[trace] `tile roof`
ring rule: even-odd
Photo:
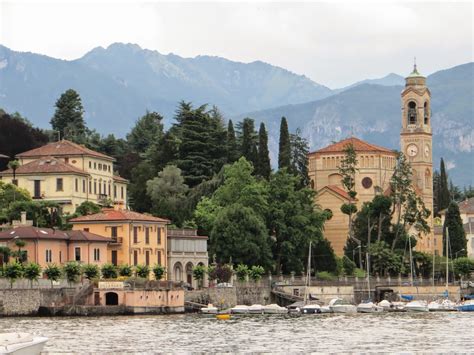
[[[83,241],[106,242],[110,242],[110,238],[83,231],[64,231],[48,228],[41,228],[31,226],[27,227],[20,227],[13,229],[0,232],[0,240],[7,241],[13,240],[15,238],[25,240],[33,240],[37,239],[50,240],[67,240],[79,242]]]
[[[327,189],[339,195],[345,199],[348,200],[357,201],[357,197],[356,199],[352,199],[346,191],[338,186],[334,185],[326,185],[318,191],[318,195],[320,190],[321,192],[323,189]]]
[[[466,199],[460,202],[458,202],[460,213],[469,214],[474,214],[474,197],[468,199]],[[445,209],[438,212],[442,215],[446,214],[447,210],[448,209]]]
[[[155,222],[167,223],[171,222],[167,219],[156,217],[149,215],[127,210],[103,209],[101,212],[94,214],[77,217],[69,220],[71,223],[90,222],[113,221],[134,221]]]
[[[114,175],[113,178],[114,181],[122,182],[127,183],[130,181],[120,176],[116,175]]]
[[[381,152],[395,154],[393,150],[372,144],[364,141],[355,137],[351,137],[332,144],[311,153],[339,153],[343,151],[347,145],[352,144],[356,152]]]
[[[61,140],[61,141],[49,143],[43,146],[24,152],[17,154],[16,157],[23,158],[30,158],[46,156],[72,156],[83,155],[101,158],[107,160],[114,161],[115,159],[111,157],[101,153],[97,152],[78,144],[72,142],[67,140]]]
[[[16,174],[18,175],[36,173],[72,173],[84,175],[89,175],[88,173],[80,169],[52,157],[45,157],[22,165],[16,170]],[[4,171],[0,172],[0,175],[13,174],[13,169],[9,169]]]

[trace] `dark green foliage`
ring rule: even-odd
[[[136,276],[142,278],[148,278],[148,277],[150,273],[150,269],[148,265],[144,265],[144,264],[142,265],[137,265],[135,269]]]
[[[232,120],[229,120],[228,123],[227,133],[226,148],[226,163],[230,164],[236,161],[237,161],[240,156],[237,140]]]
[[[127,277],[131,277],[133,274],[133,270],[131,266],[125,264],[118,266],[119,275],[122,276]]]
[[[286,168],[291,170],[291,143],[290,138],[287,121],[285,117],[282,117],[280,127],[279,147],[278,162],[278,168],[281,169]]]
[[[350,259],[346,256],[344,255],[342,259],[343,265],[344,274],[349,276],[353,275],[356,267],[356,264]]]
[[[471,273],[474,273],[474,260],[470,258],[466,257],[461,257],[454,260],[454,271],[458,276],[465,277],[469,277]]]
[[[98,278],[100,274],[100,271],[98,265],[94,264],[86,264],[82,266],[82,270],[84,275],[86,278],[86,279],[90,280]]]
[[[80,264],[78,262],[74,261],[70,261],[63,265],[63,272],[66,277],[66,278],[69,283],[76,282],[77,282],[82,273],[82,269]]]
[[[6,246],[0,246],[0,255],[1,261],[0,265],[2,265],[9,262],[9,258],[12,252],[10,248]]]
[[[102,277],[105,279],[113,279],[117,278],[118,274],[117,268],[114,264],[110,263],[107,263],[102,265],[101,270]]]
[[[438,206],[438,211],[444,210],[445,209],[449,206],[451,199],[449,190],[448,179],[444,161],[442,157],[441,159],[440,166],[440,171],[439,184],[437,200]]]
[[[54,281],[58,281],[62,274],[61,268],[58,265],[54,264],[48,264],[46,268],[44,270],[44,274],[47,278],[47,279],[51,281],[51,287],[53,287],[53,283]]]
[[[271,167],[268,146],[268,136],[265,127],[264,123],[261,123],[259,131],[259,137],[258,150],[257,163],[255,167],[255,173],[260,176],[268,180],[270,177],[271,171]]]
[[[161,280],[165,274],[166,270],[164,266],[157,264],[155,266],[154,264],[152,271],[156,280]]]
[[[193,278],[198,281],[199,287],[200,289],[203,285],[203,283],[206,273],[206,267],[203,265],[198,265],[194,267],[192,271],[193,273]]]
[[[244,158],[248,161],[252,163],[254,167],[257,165],[257,153],[258,155],[257,148],[258,140],[257,135],[255,131],[254,124],[254,120],[250,118],[245,118],[242,123],[241,128],[242,128],[240,140],[241,140],[241,153]]]
[[[18,201],[11,204],[7,212],[8,220],[20,220],[21,212],[25,211],[27,215],[27,219],[32,220],[34,225],[40,227],[45,227],[49,228],[56,227],[63,227],[63,221],[58,204],[50,201]]]
[[[310,183],[309,174],[308,176],[309,168],[308,166],[309,162],[308,158],[309,150],[309,145],[306,139],[302,137],[299,129],[297,129],[295,133],[290,135],[291,151],[291,170],[295,175],[299,177],[300,181],[300,187],[308,187]]]
[[[82,203],[76,208],[76,209],[75,213],[79,216],[83,216],[98,213],[101,211],[101,207],[97,204],[91,201],[86,201]]]
[[[77,143],[85,143],[87,130],[83,116],[84,111],[79,94],[74,89],[69,89],[63,93],[57,101],[55,105],[56,109],[55,113],[50,122],[54,131],[59,131],[61,138],[71,140]]]
[[[229,282],[233,274],[232,268],[230,265],[226,264],[218,264],[217,266],[213,267],[209,267],[208,274],[209,272],[209,279],[212,280],[217,280],[217,283],[225,283]]]
[[[162,122],[163,118],[159,113],[155,112],[151,112],[147,111],[146,114],[136,121],[135,125],[127,136],[127,141],[130,146],[132,150],[138,153],[145,153],[151,147],[159,142],[163,135],[163,126]]]
[[[453,201],[450,203],[446,212],[445,220],[443,228],[443,254],[453,257],[456,252],[458,256],[463,257],[467,256],[467,241],[464,230],[462,220],[460,214],[459,207],[457,203]],[[450,250],[448,250],[449,255],[446,250],[446,246],[447,228],[449,231],[449,241]]]
[[[324,271],[333,273],[337,273],[338,266],[336,256],[330,242],[326,238],[322,237],[322,238],[318,240],[312,244],[312,260],[311,264],[313,269],[316,271]]]
[[[243,264],[238,264],[235,270],[235,273],[237,277],[238,281],[245,281],[247,276],[249,275],[249,269],[247,265]]]
[[[20,263],[16,262],[12,262],[7,264],[4,266],[4,273],[3,271],[4,276],[10,280],[11,289],[13,287],[13,283],[19,278],[23,275],[23,267]]]
[[[28,263],[23,266],[23,277],[30,281],[30,287],[32,287],[32,285],[33,281],[37,281],[38,279],[41,275],[41,267],[39,264],[35,263]]]
[[[412,255],[414,267],[414,271],[415,275],[421,275],[424,277],[428,278],[432,277],[433,258],[432,255],[425,253],[416,251],[412,251]],[[409,269],[409,264],[407,269],[408,271]]]
[[[249,278],[255,282],[260,280],[264,274],[265,271],[263,267],[258,265],[255,265],[251,267],[249,271]]]
[[[132,170],[131,183],[128,190],[129,202],[133,209],[139,212],[143,212],[150,211],[152,207],[152,203],[150,198],[146,190],[147,182],[155,177],[155,170],[150,163],[144,160],[142,161]]]
[[[397,275],[401,271],[402,267],[402,260],[401,256],[393,252],[387,243],[382,241],[373,243],[369,248],[370,258],[371,271],[378,274],[382,276],[393,275]]]

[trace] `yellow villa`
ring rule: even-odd
[[[5,181],[11,182],[28,191],[34,199],[58,202],[65,213],[74,213],[75,209],[84,201],[91,201],[103,205],[111,203],[120,208],[125,208],[127,204],[127,180],[115,175],[113,171],[113,163],[115,159],[101,153],[96,152],[85,147],[66,140],[63,140],[21,153],[16,156],[21,165],[15,172],[15,180],[12,168],[0,173],[0,178]]]
[[[73,230],[82,230],[110,238],[107,260],[115,265],[125,264],[132,265],[136,265],[143,264],[151,266],[157,263],[167,268],[167,224],[169,224],[169,220],[127,210],[116,210],[109,208],[105,208],[99,213],[79,217],[69,220],[73,225]]]

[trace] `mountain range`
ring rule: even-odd
[[[404,77],[392,73],[380,79],[367,79],[340,89],[332,90],[305,77],[260,61],[245,64],[218,57],[203,56],[184,58],[174,54],[165,55],[130,44],[115,43],[106,48],[97,47],[78,59],[67,61],[33,53],[17,52],[0,45],[0,107],[9,112],[19,112],[39,127],[48,127],[54,111],[54,104],[61,93],[71,87],[80,93],[83,102],[87,124],[103,134],[112,133],[122,137],[146,110],[163,113],[167,125],[171,124],[174,111],[180,100],[190,101],[197,105],[205,104],[217,105],[227,118],[253,117],[257,122],[264,121],[268,127],[272,161],[276,162],[276,156],[280,117],[286,116],[291,130],[299,128],[314,150],[352,134],[368,141],[394,149],[399,147],[400,107],[400,93],[404,84]],[[441,156],[445,158],[454,182],[461,185],[472,184],[474,137],[474,63],[469,63],[434,73],[427,78],[432,95],[432,118],[435,167]]]

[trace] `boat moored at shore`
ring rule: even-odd
[[[0,335],[0,354],[28,355],[39,355],[42,351],[48,339],[47,337],[34,336],[28,333],[5,333]]]

